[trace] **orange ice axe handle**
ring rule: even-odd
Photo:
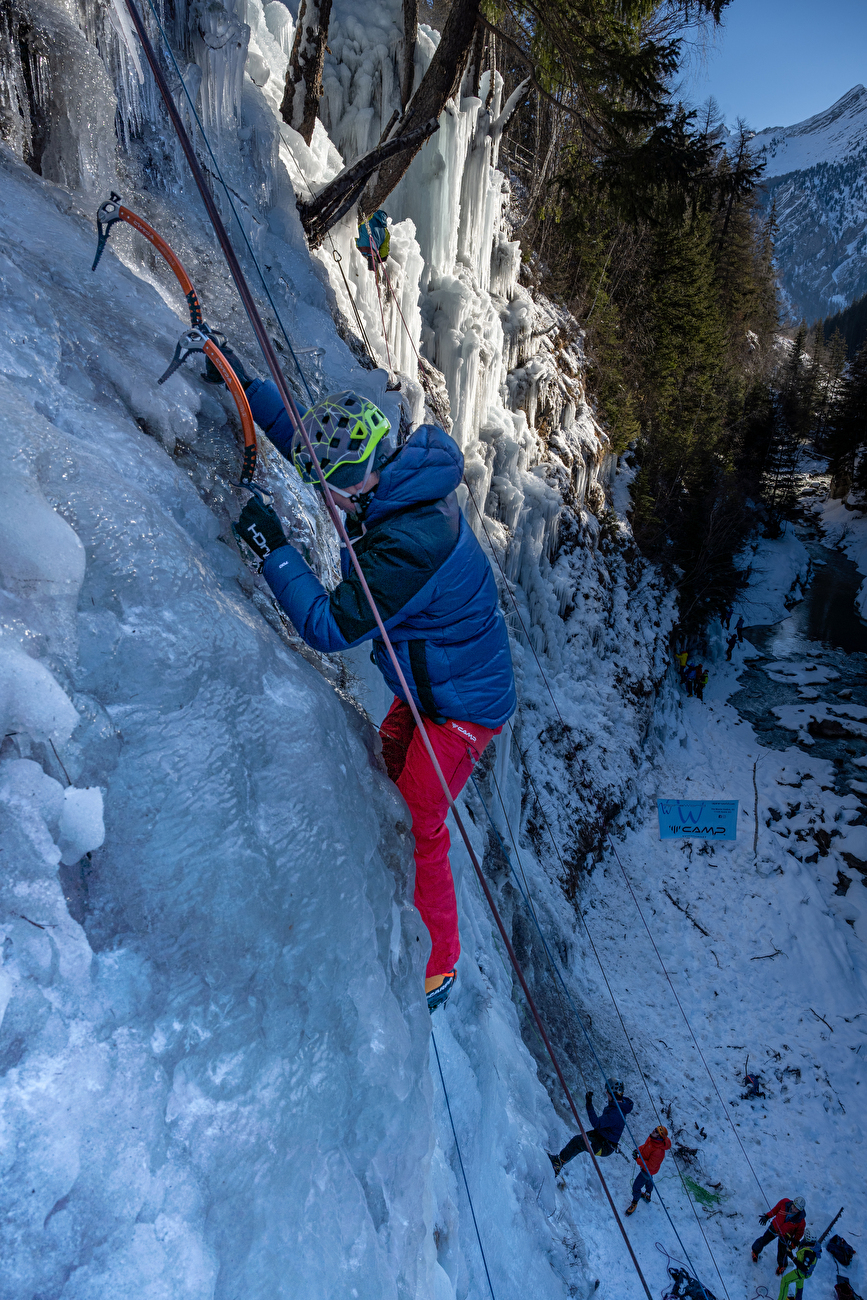
[[[109,200],[102,204],[97,215],[98,245],[91,271],[96,270],[114,224],[119,221],[127,223],[145,237],[160,254],[171,268],[177,279],[186,298],[190,314],[191,324],[194,329],[203,324],[203,314],[197,294],[182,264],[164,239],[144,219],[120,204],[120,196],[112,192]]]
[[[246,393],[232,368],[212,339],[208,338],[202,350],[219,371],[235,401],[241,423],[245,445],[240,484],[247,487],[252,481],[255,474],[257,458],[257,444],[253,419]]]
[[[257,444],[253,419],[247,396],[232,367],[211,337],[202,329],[194,328],[182,336],[177,344],[173,360],[157,383],[162,384],[180,367],[192,352],[202,352],[210,359],[221,375],[236,404],[242,428],[245,446],[240,486],[249,486],[255,474],[257,455]]]

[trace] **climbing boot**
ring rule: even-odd
[[[639,1202],[635,1201],[632,1201],[624,1213],[628,1216],[633,1214],[637,1208]]]
[[[560,1158],[559,1154],[553,1154],[549,1152],[548,1157],[552,1164],[555,1175],[559,1175],[563,1167],[564,1162]]]
[[[426,997],[428,1008],[430,1013],[446,1003],[455,982],[456,975],[454,970],[440,977],[433,977],[425,981],[426,989]],[[432,987],[428,988],[429,983]]]
[[[757,1263],[759,1259],[758,1253],[753,1250],[751,1252],[752,1262]]]
[[[642,1199],[649,1203],[651,1200],[651,1193],[643,1191],[640,1194]]]

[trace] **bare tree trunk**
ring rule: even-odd
[[[471,95],[478,98],[479,93],[485,42],[486,30],[481,24],[477,24],[471,57],[472,65],[472,80]]]
[[[447,102],[458,90],[472,41],[479,11],[480,0],[456,0],[449,12],[440,41],[431,63],[398,127],[393,140],[408,135],[430,119],[439,117]],[[366,215],[379,208],[404,175],[420,146],[421,142],[388,160],[373,177],[362,199],[361,208]]]
[[[280,108],[282,119],[300,133],[306,143],[310,145],[319,107],[319,101],[323,92],[322,79],[332,0],[301,0],[292,51],[286,74],[284,95]]]
[[[419,4],[418,0],[403,0],[403,13],[404,35],[401,97],[402,109],[406,109],[412,95],[414,80],[414,58],[417,40],[417,35]]]
[[[406,150],[415,150],[440,127],[436,118],[404,136],[382,143],[344,170],[317,194],[307,201],[298,200],[296,204],[310,247],[316,247],[330,228],[356,203],[367,178],[386,159]]]

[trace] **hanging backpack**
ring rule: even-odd
[[[838,1300],[861,1300],[861,1297],[855,1293],[848,1279],[844,1276],[838,1274],[836,1279],[835,1294]]]
[[[379,209],[368,220],[359,226],[356,246],[365,258],[370,270],[374,270],[379,260],[383,262],[388,258],[390,247],[390,234],[387,224],[387,215],[384,210]]]
[[[842,1267],[848,1267],[855,1253],[854,1248],[840,1236],[836,1234],[830,1238],[827,1248],[829,1253]]]

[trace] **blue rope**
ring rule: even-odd
[[[231,211],[239,228],[248,253],[255,267],[266,296],[288,347],[290,354],[305,388],[311,407],[316,402],[305,374],[301,366],[268,285],[234,203],[231,194],[188,89],[158,13],[152,0],[147,0],[148,6],[153,16],[172,64],[178,77],[191,112],[196,123],[218,178],[224,190]]]
[[[551,971],[556,975],[607,1087],[610,1077],[603,1066],[576,1006],[572,998],[558,965],[554,959],[529,897],[517,874],[512,869],[512,877],[516,884],[523,901],[532,919],[545,951]],[[474,773],[471,774],[470,778],[490,824],[499,842],[505,859],[511,869],[511,860],[503,838],[494,820],[480,789]],[[692,1262],[662,1197],[661,1192],[657,1186],[658,1198],[668,1221],[681,1249],[685,1255],[706,1300],[708,1300],[705,1290],[698,1278],[696,1269]],[[637,1141],[616,1099],[611,1094],[634,1148],[638,1147]],[[526,878],[518,849],[510,827],[510,832],[521,873],[526,885]],[[708,1243],[704,1241],[728,1297],[728,1292]],[[653,1186],[657,1187],[651,1175]]]
[[[482,1243],[473,1203],[465,1171],[444,1077],[434,1033],[432,1028],[431,1037],[451,1127],[453,1135],[462,1177],[466,1192],[485,1273],[490,1291],[492,1300],[496,1300]]]

